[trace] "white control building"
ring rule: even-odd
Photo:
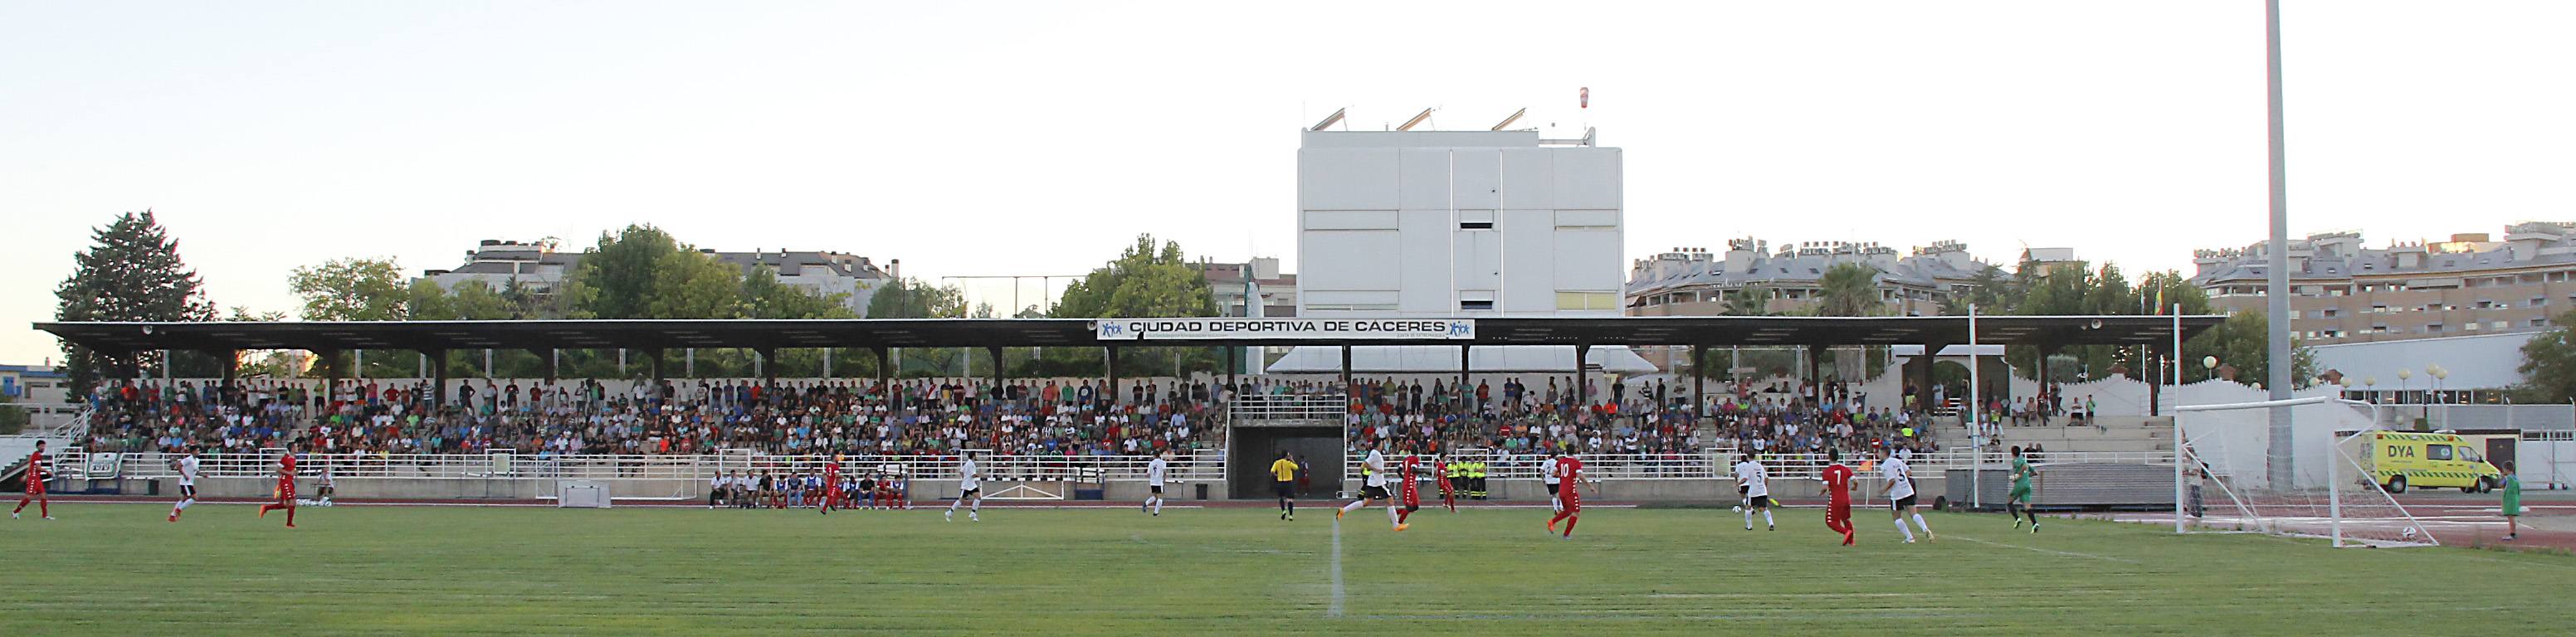
[[[1593,145],[1592,140],[1544,140],[1537,131],[1306,131],[1298,155],[1298,317],[1460,318],[1571,316],[1619,317],[1623,312],[1622,150]],[[1450,347],[1367,347],[1354,350],[1354,371],[1457,373],[1459,349]],[[1573,372],[1574,347],[1482,347],[1473,350],[1474,371]],[[1339,372],[1339,348],[1299,348],[1268,368],[1281,373]],[[1588,362],[1607,372],[1644,373],[1654,368],[1625,348],[1595,347]]]

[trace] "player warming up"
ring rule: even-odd
[[[1733,468],[1740,489],[1745,495],[1743,510],[1745,531],[1752,530],[1751,518],[1757,509],[1761,514],[1767,530],[1776,530],[1767,488],[1767,469],[1749,454],[1739,456],[1739,461]]]
[[[263,505],[258,509],[258,516],[263,518],[269,511],[283,509],[286,513],[286,528],[296,528],[294,521],[296,510],[296,488],[295,481],[296,461],[294,448],[290,447],[286,453],[280,456],[277,472],[276,502]]]
[[[12,519],[18,519],[22,510],[31,500],[39,506],[40,517],[45,520],[53,520],[49,512],[49,500],[45,491],[45,457],[46,441],[38,440],[26,463],[25,486],[24,494],[12,512]]]
[[[1361,498],[1345,505],[1337,510],[1336,519],[1340,519],[1350,512],[1390,499],[1387,487],[1387,477],[1384,457],[1376,448],[1374,441],[1361,443],[1367,452],[1363,461],[1364,489]],[[1397,507],[1391,506],[1387,508],[1391,526],[1401,527]]]
[[[1850,488],[1854,474],[1852,469],[1842,463],[1838,450],[1828,450],[1829,466],[1823,470],[1822,475],[1828,501],[1825,523],[1828,529],[1843,535],[1843,546],[1851,546],[1856,541],[1851,516]]]
[[[1937,537],[1916,509],[1916,493],[1908,464],[1900,454],[1890,450],[1881,462],[1880,470],[1886,483],[1882,492],[1891,502],[1892,518],[1896,527],[1904,534],[1906,544],[1916,542],[1913,530],[1907,527],[1906,519],[1909,514],[1915,525],[1922,528],[1927,540],[1937,541]]]
[[[827,515],[833,509],[841,506],[846,493],[842,486],[841,458],[836,455],[825,464],[824,496],[818,508],[819,513]]]
[[[1150,493],[1140,507],[1141,512],[1146,512],[1158,517],[1163,504],[1163,494],[1168,468],[1168,459],[1171,455],[1170,451],[1165,451],[1151,458],[1147,465],[1146,476]]]
[[[2012,515],[2014,528],[2018,529],[2026,516],[2029,520],[2031,533],[2037,534],[2040,525],[2032,508],[2032,480],[2037,472],[2028,462],[2021,447],[2014,446],[2010,448],[2011,455],[2010,470],[2012,474],[2012,483],[2007,502],[2007,515]]]
[[[968,511],[970,521],[980,521],[979,515],[982,498],[980,494],[980,483],[977,465],[975,461],[975,452],[969,450],[963,454],[960,466],[960,495],[943,515],[944,519],[953,522],[953,516],[960,505],[965,505],[970,498],[974,501]]]
[[[181,499],[177,501],[166,519],[174,523],[180,518],[184,511],[196,502],[197,494],[196,481],[200,473],[200,460],[193,447],[172,462],[172,467],[178,475],[179,487]]]
[[[1270,471],[1274,478],[1274,486],[1280,512],[1279,519],[1286,521],[1293,521],[1295,505],[1296,478],[1299,467],[1286,451],[1282,451],[1270,467]]]
[[[1552,470],[1559,483],[1557,497],[1558,509],[1546,526],[1551,533],[1557,532],[1556,524],[1560,521],[1566,523],[1562,533],[1563,539],[1570,540],[1580,513],[1579,481],[1581,477],[1582,462],[1560,451],[1551,461]]]

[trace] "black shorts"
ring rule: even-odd
[[[980,488],[962,489],[960,498],[971,497],[980,497]]]
[[[1363,496],[1370,499],[1387,499],[1390,497],[1387,488],[1381,485],[1372,485],[1370,486],[1364,486]]]
[[[1282,498],[1293,498],[1295,495],[1295,486],[1293,482],[1287,481],[1275,481],[1274,486],[1277,497]]]
[[[1546,490],[1552,497],[1558,494],[1561,485],[1557,483],[1546,483],[1544,486]]]
[[[195,498],[197,494],[197,487],[193,485],[179,485],[180,495],[184,498]]]
[[[1149,488],[1152,494],[1157,495],[1162,495],[1164,486],[1159,485],[1149,485]]]
[[[1891,507],[1895,510],[1900,510],[1912,508],[1916,506],[1916,496],[1911,495],[1894,500]]]
[[[1773,502],[1769,496],[1764,495],[1762,496],[1747,496],[1745,502],[1745,506],[1749,508],[1767,508],[1773,505]]]

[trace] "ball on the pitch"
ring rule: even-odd
[[[1742,512],[1744,508],[1740,505],[1736,505],[1731,507],[1731,512]]]

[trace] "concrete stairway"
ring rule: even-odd
[[[1996,443],[1997,447],[2040,445],[2048,452],[2118,453],[2159,451],[2170,452],[2173,448],[2172,417],[2132,417],[2101,417],[2098,428],[2090,424],[2067,426],[2065,419],[2058,419],[2053,426],[2001,427]],[[1955,427],[1941,427],[1944,445],[1966,444],[1966,431]]]

